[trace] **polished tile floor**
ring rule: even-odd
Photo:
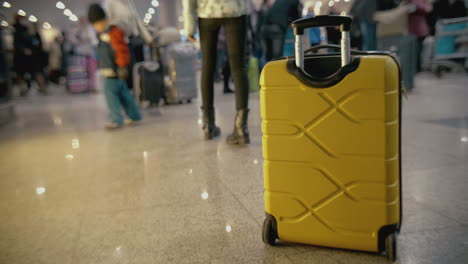
[[[243,148],[227,146],[223,139],[232,128],[234,96],[218,94],[217,99],[218,121],[223,130],[223,138],[209,142],[201,140],[200,115],[197,104],[171,106],[144,112],[145,119],[142,125],[111,132],[102,129],[107,114],[102,95],[69,95],[54,87],[51,96],[32,95],[25,99],[17,99],[17,121],[0,129],[0,264],[57,263],[61,264],[106,263],[282,263],[386,263],[385,258],[376,255],[316,247],[284,244],[274,248],[263,245],[261,238],[261,224],[264,218],[261,145],[261,132],[258,94],[252,94],[251,146]],[[417,264],[434,263],[468,263],[468,95],[467,76],[447,75],[440,81],[427,73],[418,77],[416,90],[404,102],[403,158],[404,162],[404,219],[402,232],[398,239],[399,263]]]

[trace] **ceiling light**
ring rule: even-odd
[[[320,13],[321,9],[322,5],[323,5],[321,1],[317,1],[319,2],[316,2],[314,9],[314,11],[315,15],[319,15],[321,12]]]
[[[74,13],[72,13],[71,10],[67,9],[65,9],[63,13],[65,14],[63,15],[70,16]]]
[[[1,23],[1,25],[5,27],[9,26],[8,22],[3,20]]]
[[[150,19],[148,20],[152,19],[152,15],[148,13],[146,13],[145,16],[145,18]]]
[[[36,17],[34,15],[30,15],[29,17],[29,21],[34,23],[38,21]]]
[[[56,7],[59,9],[65,9],[65,6],[63,2],[59,1],[56,3]]]
[[[43,28],[46,29],[51,29],[51,25],[47,22],[44,22],[42,25]]]
[[[7,1],[3,2],[3,7],[8,8],[12,7],[10,6],[12,5],[8,2]]]
[[[155,12],[154,8],[149,8],[148,11],[149,14],[154,14]]]
[[[59,117],[54,117],[53,120],[54,124],[58,126],[61,125],[62,125],[62,119]],[[44,28],[44,23],[43,26]]]
[[[334,5],[334,1],[333,0],[329,2],[329,6],[332,7]]]
[[[150,18],[149,20],[146,16],[143,21],[144,21],[144,23],[148,24],[150,22]]]
[[[153,0],[152,3],[152,4],[154,7],[158,7],[159,5],[159,1],[155,0]]]
[[[178,21],[182,23],[184,20],[183,16],[179,16]]]
[[[75,15],[73,14],[69,16],[69,19],[74,22],[78,21],[78,17]]]
[[[26,12],[24,10],[20,9],[19,9],[17,13],[18,15],[22,16],[26,16]]]

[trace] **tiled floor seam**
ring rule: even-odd
[[[287,259],[288,259],[290,263],[295,264],[294,262],[290,257],[290,255],[286,254],[284,254],[286,258]]]
[[[403,228],[399,234],[399,236],[404,236],[421,233],[423,232],[434,231],[440,231],[442,230],[456,228],[456,226],[446,226],[444,227],[426,228],[421,229],[413,231],[406,231],[403,226]],[[464,228],[464,226],[460,225],[460,227]]]
[[[175,204],[170,202],[158,202],[154,204],[146,206],[138,207],[129,207],[116,209],[106,210],[91,210],[87,212],[101,215],[104,214],[114,214],[126,212],[137,211],[149,209],[166,206],[172,206]],[[185,201],[177,203],[181,206],[184,206],[196,204],[200,203],[198,201],[194,199],[193,201]],[[237,198],[232,194],[231,190],[229,190],[231,195],[239,202]],[[225,186],[223,182],[220,183],[224,186]],[[242,205],[241,203],[242,208],[246,208]]]
[[[287,258],[291,261],[291,263],[295,264],[295,262],[290,258],[293,256],[297,256],[305,254],[307,254],[308,253],[300,252],[295,252],[297,253],[285,254]],[[331,254],[327,253],[329,259],[333,260],[336,264],[346,264],[348,263],[343,263],[338,260],[334,257],[334,254]],[[313,247],[313,245],[308,245],[311,247]],[[311,250],[313,250],[312,248]]]
[[[89,213],[100,214],[98,215],[109,214],[115,214],[127,212],[144,210],[149,209],[166,206],[172,206],[175,204],[173,203],[168,202],[166,203],[158,203],[151,205],[139,207],[132,207],[108,210],[103,210],[89,211]],[[183,206],[198,204],[197,200],[192,202],[186,201],[178,203],[178,205]]]
[[[465,228],[468,228],[468,223],[460,222],[459,220],[441,212],[438,210],[431,207],[427,204],[424,202],[417,202],[420,204],[427,210],[428,210],[438,215],[449,219],[450,220],[455,222],[461,226]]]
[[[403,169],[402,176],[405,177],[411,176],[422,172],[435,170],[452,166],[457,166],[461,165],[466,164],[466,161],[458,160],[452,162],[448,162],[443,164],[439,164],[435,167],[430,167],[415,169],[415,170],[410,168],[407,170],[410,170],[410,172],[405,172],[405,169]],[[403,166],[405,166],[404,164],[404,160],[403,162]]]
[[[260,226],[262,226],[262,223],[258,223],[256,219],[252,213],[248,210],[237,196],[232,190],[223,180],[221,177],[217,176],[218,178],[218,179],[227,190],[229,190],[230,193],[235,199],[242,207],[254,221],[255,222]]]
[[[453,159],[457,160],[457,164],[459,162],[466,161],[462,159],[467,158],[465,157],[459,157],[459,156],[443,152],[441,152],[438,150],[434,149],[430,147],[424,146],[418,144],[410,143],[405,143],[410,146],[411,146],[428,151],[432,152],[438,155],[439,156],[444,155],[442,156],[447,156]],[[405,154],[403,151],[402,156],[406,155]]]
[[[78,250],[79,245],[81,238],[81,233],[83,225],[84,220],[86,216],[86,213],[84,213],[79,217],[81,218],[79,222],[78,231],[77,237],[75,242],[73,245],[72,253],[71,257],[70,264],[75,264],[76,255]]]

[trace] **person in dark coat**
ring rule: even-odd
[[[373,50],[377,50],[377,27],[375,22],[372,17],[377,10],[377,1],[373,0],[360,0],[354,2],[349,13],[355,18],[354,23],[358,23],[360,26],[362,41],[362,49],[366,51]]]
[[[19,15],[15,15],[14,19],[15,23],[13,26],[15,30],[14,35],[14,51],[13,64],[14,70],[16,74],[16,80],[19,86],[21,95],[24,96],[27,94],[28,90],[26,79],[26,74],[30,72],[30,59],[32,54],[30,37],[26,23],[25,18]]]
[[[266,62],[270,61],[275,58],[282,57],[284,47],[286,32],[292,21],[301,18],[301,12],[302,6],[299,0],[276,0],[272,5],[270,0],[265,0],[262,6],[260,13],[262,17],[257,24],[257,32],[261,32],[262,36]]]
[[[329,44],[340,45],[341,35],[341,33],[339,27],[326,27],[327,39],[327,43]],[[329,14],[332,15],[339,15],[339,13],[334,6],[329,10]]]
[[[463,17],[467,16],[467,11],[464,0],[438,0],[433,4],[434,6],[434,12],[438,18],[446,19],[450,18],[454,18]]]
[[[45,78],[45,69],[48,64],[47,53],[44,51],[42,38],[39,32],[37,23],[33,23],[32,26],[33,32],[30,36],[31,42],[31,59],[32,65],[30,68],[30,72],[32,76],[35,80],[39,88],[39,92],[43,94],[47,94],[47,86]]]
[[[14,68],[18,84],[20,88],[20,96],[26,96],[29,90],[29,86],[26,82],[26,74],[30,74],[31,76],[36,82],[39,88],[39,92],[43,94],[47,94],[46,84],[44,74],[45,62],[44,58],[45,58],[41,37],[37,29],[37,25],[33,23],[33,33],[31,34],[28,29],[25,18],[19,15],[15,15],[15,22],[14,26],[15,30],[14,37]]]

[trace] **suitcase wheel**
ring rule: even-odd
[[[264,221],[262,235],[264,244],[271,245],[271,246],[275,245],[276,240],[278,237],[277,232],[278,231],[274,230],[273,224],[271,219],[267,218]]]
[[[387,259],[393,262],[396,261],[397,255],[397,232],[395,232],[388,235],[385,242],[386,253]]]

